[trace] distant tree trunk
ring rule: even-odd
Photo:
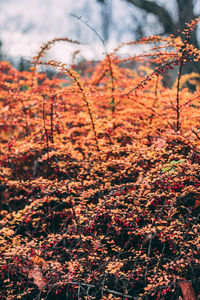
[[[102,19],[102,32],[103,40],[106,42],[108,40],[109,36],[109,32],[110,26],[112,19],[112,0],[98,0],[96,1],[102,4],[102,13],[101,11]]]
[[[197,16],[194,15],[194,5],[193,0],[177,0],[178,18],[177,22],[174,21],[167,10],[162,6],[153,1],[145,0],[126,0],[126,1],[143,10],[147,12],[147,13],[151,13],[158,17],[159,22],[163,26],[164,30],[163,34],[176,34],[178,29],[183,30],[185,26],[185,23],[188,23]],[[196,31],[195,29],[191,35],[191,39],[190,42],[192,43],[197,47],[198,45]]]
[[[2,41],[0,41],[0,61],[4,60],[3,59],[3,55],[2,46]]]
[[[110,0],[104,0],[104,5],[102,7],[102,32],[104,41],[107,42],[109,35],[110,25],[112,21],[112,1]]]
[[[179,29],[183,30],[185,26],[185,23],[188,23],[196,17],[198,17],[194,15],[194,7],[193,0],[177,0],[178,11],[178,15],[179,19],[178,20],[177,29]],[[196,29],[191,33],[191,37],[190,41],[194,46],[198,47],[198,45]]]

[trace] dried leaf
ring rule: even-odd
[[[35,267],[35,268],[29,271],[28,278],[33,278],[34,280],[34,284],[36,284],[41,291],[45,286],[46,286],[48,282],[47,281],[43,276],[41,270],[37,267]]]
[[[192,286],[191,282],[187,281],[182,281],[184,282],[179,282],[179,285],[181,289],[183,295],[183,299],[186,300],[196,300],[196,299],[193,287]]]

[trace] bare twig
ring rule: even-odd
[[[94,32],[97,37],[98,37],[102,44],[107,58],[108,60],[109,74],[110,72],[112,91],[111,103],[112,115],[114,116],[116,106],[115,99],[113,95],[114,91],[115,91],[114,80],[112,65],[111,58],[106,48],[105,42],[99,33],[87,22],[81,17],[74,14],[71,14],[71,15],[79,20],[83,23]],[[104,76],[105,72],[104,72],[102,76]]]
[[[105,291],[114,295],[124,297],[128,299],[132,299],[136,300],[139,299],[130,295],[126,295],[123,293],[118,292],[113,290],[111,290],[107,288],[101,287],[103,288],[99,288],[102,290],[103,289]],[[96,288],[96,286],[92,284],[90,284],[74,281],[71,282],[67,281],[68,282],[63,281],[62,284],[67,284],[79,286],[85,286],[91,288]],[[53,287],[60,284],[61,283],[59,283],[51,285],[53,286]]]

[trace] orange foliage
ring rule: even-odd
[[[181,293],[179,286],[183,289],[181,282],[191,282],[195,293],[199,294],[199,257],[200,241],[199,237],[200,149],[199,120],[200,90],[197,85],[192,92],[187,86],[188,82],[196,85],[199,74],[181,75],[184,64],[200,60],[200,51],[187,43],[189,33],[199,20],[195,19],[182,33],[183,38],[170,36],[166,38],[157,37],[143,38],[138,44],[153,43],[148,53],[123,59],[118,53],[123,45],[105,57],[103,61],[79,74],[77,70],[55,61],[43,61],[43,55],[53,43],[61,39],[56,39],[45,44],[34,59],[36,65],[42,64],[54,67],[66,77],[48,79],[45,73],[38,73],[35,66],[31,72],[18,72],[7,62],[0,62],[0,194],[1,206],[0,217],[1,289],[0,293],[1,299],[80,299],[161,299],[176,299]],[[162,79],[174,66],[178,68],[178,79],[171,88],[164,87]],[[142,62],[133,70],[123,67],[124,62],[133,60]],[[154,64],[153,68],[146,60]]]

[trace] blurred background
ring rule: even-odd
[[[89,60],[97,60],[101,59],[104,53],[104,49],[96,34],[82,22],[71,14],[81,17],[97,31],[101,36],[105,42],[107,50],[111,51],[122,42],[126,42],[138,39],[144,36],[162,34],[160,35],[176,34],[178,28],[183,29],[185,23],[200,15],[200,0],[97,0],[0,0],[0,60],[9,60],[16,68],[24,69],[28,68],[28,61],[39,51],[40,47],[43,43],[56,37],[66,37],[77,40],[84,44],[80,47],[65,43],[57,43],[48,53],[48,59],[55,59],[67,63],[71,63],[73,54],[75,50],[80,50],[76,58],[79,61],[86,59]],[[199,46],[200,39],[199,26],[191,38],[191,42],[196,46]]]

